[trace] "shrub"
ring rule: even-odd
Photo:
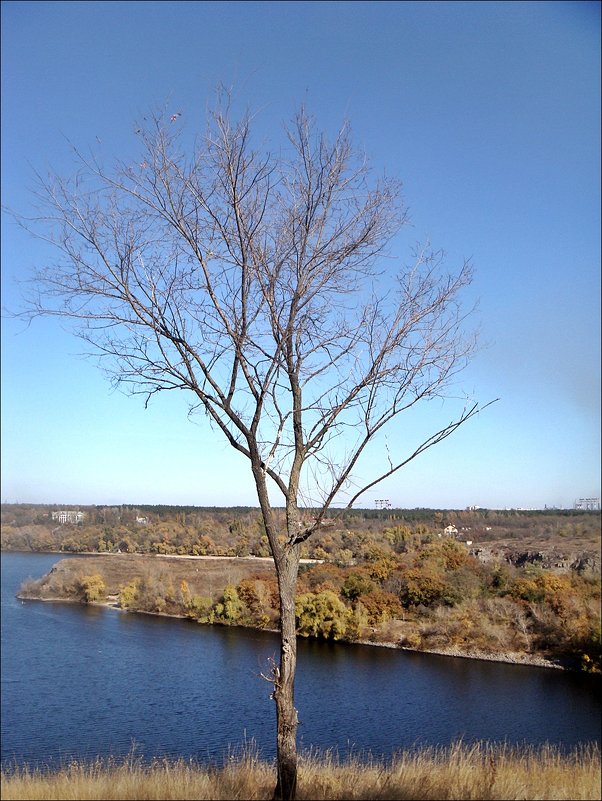
[[[352,611],[348,616],[348,620],[346,634],[349,639],[361,639],[365,636],[370,625],[368,613],[367,609],[359,599],[354,604]]]
[[[345,635],[350,614],[348,609],[340,598],[330,589],[317,593],[308,592],[297,597],[296,602],[296,617],[298,633],[303,636],[312,636],[336,640]]]
[[[135,578],[127,584],[120,587],[119,596],[119,604],[121,608],[126,609],[132,606],[135,602],[138,596],[138,592],[140,583],[140,578]]]
[[[99,601],[104,595],[106,589],[104,580],[102,576],[98,574],[83,576],[80,580],[81,591],[83,592],[84,600],[88,603]]]
[[[243,605],[242,616],[249,622],[264,628],[270,623],[271,597],[271,592],[270,588],[265,581],[258,579],[243,579],[237,586],[238,595]]]
[[[361,602],[365,608],[368,616],[368,621],[372,626],[376,626],[385,622],[391,618],[402,614],[402,608],[399,600],[394,594],[377,589],[369,593],[360,595]]]
[[[238,595],[236,587],[232,585],[227,585],[224,590],[222,601],[215,605],[215,615],[219,620],[228,624],[233,624],[239,621],[241,617],[243,609],[243,605]]]
[[[207,596],[194,595],[191,600],[189,607],[189,615],[200,623],[213,623],[215,619],[215,613],[213,609],[213,603],[211,598]]]
[[[361,595],[370,593],[375,587],[375,583],[367,576],[353,571],[344,581],[341,590],[341,594],[349,600],[354,601]]]
[[[402,588],[400,594],[400,601],[407,606],[422,606],[429,607],[441,602],[445,595],[446,589],[446,582],[442,573],[429,566],[412,568],[406,571],[402,579]]]

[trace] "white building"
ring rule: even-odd
[[[391,503],[388,499],[376,499],[375,502],[375,508],[378,509],[387,509],[387,510],[392,508]]]
[[[82,523],[85,517],[85,513],[81,511],[69,510],[62,510],[60,511],[52,512],[52,519],[62,524],[69,523],[77,524]]]
[[[600,511],[600,498],[580,498],[575,501],[574,508],[577,510],[581,510]]]

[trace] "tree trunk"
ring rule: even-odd
[[[297,779],[297,745],[296,736],[298,720],[294,702],[294,684],[296,665],[296,643],[295,598],[299,561],[299,547],[290,545],[285,547],[277,566],[280,602],[280,618],[281,650],[279,667],[275,672],[274,698],[277,712],[277,770],[278,778],[274,796],[277,801],[294,801],[296,793]]]
[[[273,668],[274,691],[273,696],[276,704],[277,722],[277,782],[274,794],[275,801],[294,801],[297,787],[297,746],[296,737],[298,720],[294,702],[294,685],[296,666],[296,632],[295,603],[300,551],[299,545],[291,545],[292,533],[296,533],[298,516],[295,504],[287,503],[287,521],[288,543],[282,543],[278,538],[278,529],[274,521],[267,491],[264,467],[254,443],[249,443],[252,456],[252,466],[264,523],[276,569],[279,590],[280,612],[280,635],[281,649],[279,666]]]

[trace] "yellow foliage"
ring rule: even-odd
[[[127,584],[120,587],[119,598],[119,605],[124,609],[125,609],[131,606],[137,598],[140,584],[140,578],[136,578]]]
[[[330,590],[324,590],[318,593],[309,592],[296,597],[296,613],[298,632],[303,636],[313,636],[334,639],[338,639],[346,633],[347,625],[350,615],[350,611],[335,593]]]
[[[80,581],[81,587],[84,593],[85,600],[89,603],[99,601],[103,596],[106,588],[104,580],[102,576],[98,574],[83,576]]]

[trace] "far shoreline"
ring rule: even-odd
[[[47,555],[58,555],[64,558],[71,558],[81,556],[87,556],[96,557],[100,556],[143,557],[174,559],[203,560],[229,560],[273,563],[273,556],[263,557],[251,555],[244,556],[220,555],[165,554],[157,553],[145,553],[121,551],[73,551],[75,552],[47,550],[42,551],[10,549],[0,549],[0,555],[14,553],[18,554]],[[299,564],[322,564],[327,560],[319,559],[300,558]]]

